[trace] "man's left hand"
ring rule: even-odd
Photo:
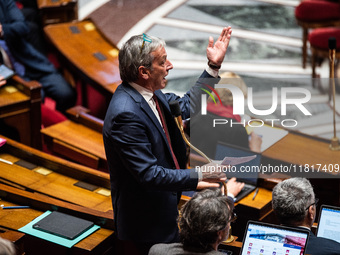
[[[220,36],[219,37],[215,43],[213,37],[209,36],[209,43],[207,49],[207,56],[209,63],[214,65],[217,66],[221,66],[221,65],[223,61],[228,47],[231,36],[232,31],[231,26],[223,28],[223,29]]]

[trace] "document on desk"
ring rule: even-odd
[[[213,160],[214,163],[221,165],[229,165],[234,166],[248,162],[256,158],[256,155],[250,155],[252,156],[238,157],[224,157],[224,159],[222,160]]]
[[[253,156],[239,157],[225,157],[221,163],[221,165],[229,165],[233,166],[248,162],[256,158],[256,155],[251,155]]]
[[[273,145],[284,137],[289,133],[288,131],[280,128],[274,127],[258,122],[258,123],[254,121],[253,123],[252,121],[252,126],[247,126],[246,128],[248,135],[252,132],[262,137],[261,153],[267,149]]]

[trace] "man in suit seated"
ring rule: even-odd
[[[315,255],[323,255],[340,254],[340,243],[326,238],[317,237],[311,232],[311,228],[314,222],[316,214],[316,200],[312,185],[306,178],[290,178],[276,185],[273,190],[272,195],[272,203],[274,211],[281,224],[289,226],[304,228],[308,229],[310,232],[310,236],[307,245],[306,254]]]
[[[233,202],[226,196],[221,194],[221,189],[206,189],[196,193],[182,208],[179,219],[180,237],[182,243],[162,244],[154,245],[150,250],[149,255],[193,254],[207,254],[211,255],[216,254],[225,254],[218,251],[218,245],[223,241],[227,239],[229,234],[230,223],[236,218],[232,212],[234,207]]]
[[[15,0],[15,2],[17,6],[21,11],[31,32],[26,38],[37,50],[46,55],[47,51],[46,46],[47,46],[44,37],[43,27],[41,17],[39,11],[40,11],[38,7],[37,2],[36,0]]]
[[[22,13],[17,7],[13,0],[4,0],[0,2],[0,44],[1,56],[0,61],[4,64],[11,68],[21,77],[25,80],[37,80],[42,86],[42,100],[46,96],[52,98],[56,103],[56,109],[63,112],[75,105],[77,97],[76,91],[63,77],[56,69],[46,56],[41,53],[28,42],[27,38],[31,33]]]

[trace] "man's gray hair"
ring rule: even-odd
[[[137,35],[131,37],[122,47],[119,52],[119,62],[120,76],[123,81],[128,82],[135,82],[138,78],[138,67],[143,66],[147,68],[151,68],[153,59],[151,53],[155,51],[160,47],[165,47],[165,40],[153,36],[145,35]]]
[[[278,183],[274,188],[272,194],[272,201],[273,209],[276,215],[282,224],[290,225],[295,226],[300,223],[304,219],[307,214],[307,209],[311,204],[315,202],[315,195],[311,183],[305,178],[291,178]]]

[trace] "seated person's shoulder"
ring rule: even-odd
[[[199,249],[194,247],[190,247],[184,248],[182,243],[176,243],[166,244],[160,243],[162,244],[156,244],[152,246],[149,252],[149,255],[192,255],[199,254],[216,255],[225,254],[218,251],[213,250],[207,251],[205,252]]]
[[[149,255],[160,255],[165,254],[163,255],[170,254],[177,254],[175,253],[171,253],[174,252],[177,250],[180,250],[182,246],[182,244],[178,243],[164,244],[166,243],[159,243],[161,244],[156,244],[152,246],[149,252]]]
[[[326,238],[321,237],[317,237],[311,234],[307,244],[306,254],[316,255],[320,254],[325,255],[331,255],[340,254],[340,243],[336,241]]]

